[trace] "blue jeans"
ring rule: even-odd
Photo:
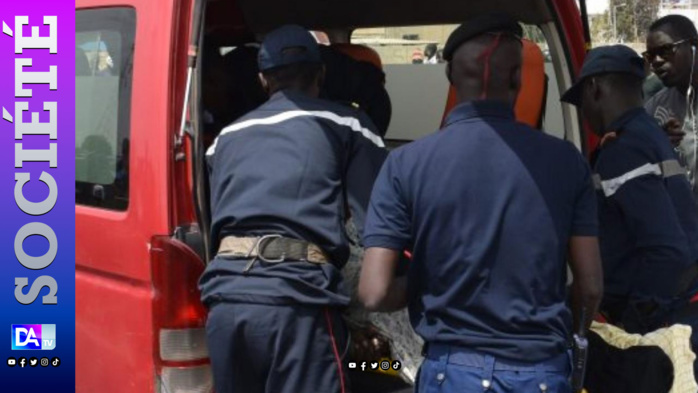
[[[539,363],[526,363],[501,360],[494,357],[462,348],[436,344],[430,344],[427,356],[421,367],[416,385],[418,393],[448,393],[452,392],[465,393],[473,392],[480,393],[571,393],[569,378],[571,371],[571,359],[569,354],[565,353]]]

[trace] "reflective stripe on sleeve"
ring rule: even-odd
[[[602,190],[605,196],[609,197],[615,194],[625,183],[641,176],[650,175],[660,176],[666,178],[678,175],[685,175],[686,171],[677,160],[668,160],[654,164],[647,163],[624,174],[615,178],[607,180],[602,180],[601,176],[597,174],[593,174],[593,179],[594,185],[597,190]]]
[[[377,135],[367,128],[363,127],[357,118],[346,116],[340,116],[332,112],[326,111],[312,111],[294,110],[292,111],[283,112],[267,118],[251,119],[236,123],[224,128],[207,151],[205,155],[210,156],[214,154],[219,138],[226,134],[242,130],[253,126],[277,124],[295,118],[309,116],[325,119],[333,122],[339,125],[348,127],[353,131],[359,133],[378,147],[385,147],[383,140]]]

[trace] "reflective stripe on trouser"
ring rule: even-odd
[[[571,359],[569,354],[565,353],[543,362],[527,364],[499,360],[495,357],[459,348],[440,345],[430,345],[429,352],[421,367],[417,383],[417,393],[429,393],[436,392],[447,393],[454,392],[512,393],[516,392],[537,393],[571,393],[569,378],[571,370]]]

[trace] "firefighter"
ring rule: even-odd
[[[308,31],[298,26],[288,25],[271,32],[262,43],[258,58],[261,81],[270,94],[269,101],[222,130],[206,154],[210,172],[212,217],[212,237],[217,244],[217,255],[207,267],[200,281],[203,302],[210,308],[206,329],[216,392],[273,393],[320,392],[343,393],[348,391],[342,357],[347,347],[346,331],[338,309],[350,303],[339,270],[349,257],[349,245],[344,229],[348,207],[357,229],[361,231],[373,182],[387,154],[382,140],[370,120],[359,111],[317,98],[325,73],[317,43]]]
[[[667,135],[652,117],[644,110],[642,85],[645,76],[643,60],[630,48],[620,45],[597,48],[589,52],[580,73],[578,81],[563,97],[563,101],[579,106],[590,126],[602,139],[594,167],[599,205],[600,241],[604,269],[605,291],[601,309],[611,323],[622,325],[627,332],[644,334],[670,324],[683,323],[698,328],[698,308],[689,303],[698,290],[698,215],[685,169],[680,165]],[[694,334],[692,340],[695,348],[698,335]]]
[[[365,254],[358,294],[368,309],[390,311],[408,304],[414,329],[424,339],[426,356],[418,378],[418,392],[523,392],[570,391],[568,343],[572,335],[573,314],[566,304],[566,254],[570,250],[574,284],[573,315],[594,314],[600,297],[602,281],[597,238],[596,204],[589,166],[574,146],[515,121],[513,106],[519,90],[522,49],[520,24],[505,14],[492,14],[477,18],[458,27],[449,38],[444,49],[448,79],[456,88],[459,104],[449,113],[443,130],[391,152],[374,185],[364,235]],[[414,250],[406,280],[393,278],[401,250]],[[579,316],[575,323],[586,326],[590,321]]]

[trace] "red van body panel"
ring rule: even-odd
[[[117,3],[107,0],[76,0],[76,12],[86,8],[117,7],[133,7],[136,12],[136,26],[132,86],[130,132],[130,190],[128,209],[124,213],[77,205],[76,213],[76,392],[152,392],[155,386],[154,351],[157,336],[153,328],[153,282],[149,240],[155,235],[171,233],[172,143],[173,80],[172,76],[174,1],[127,0]]]

